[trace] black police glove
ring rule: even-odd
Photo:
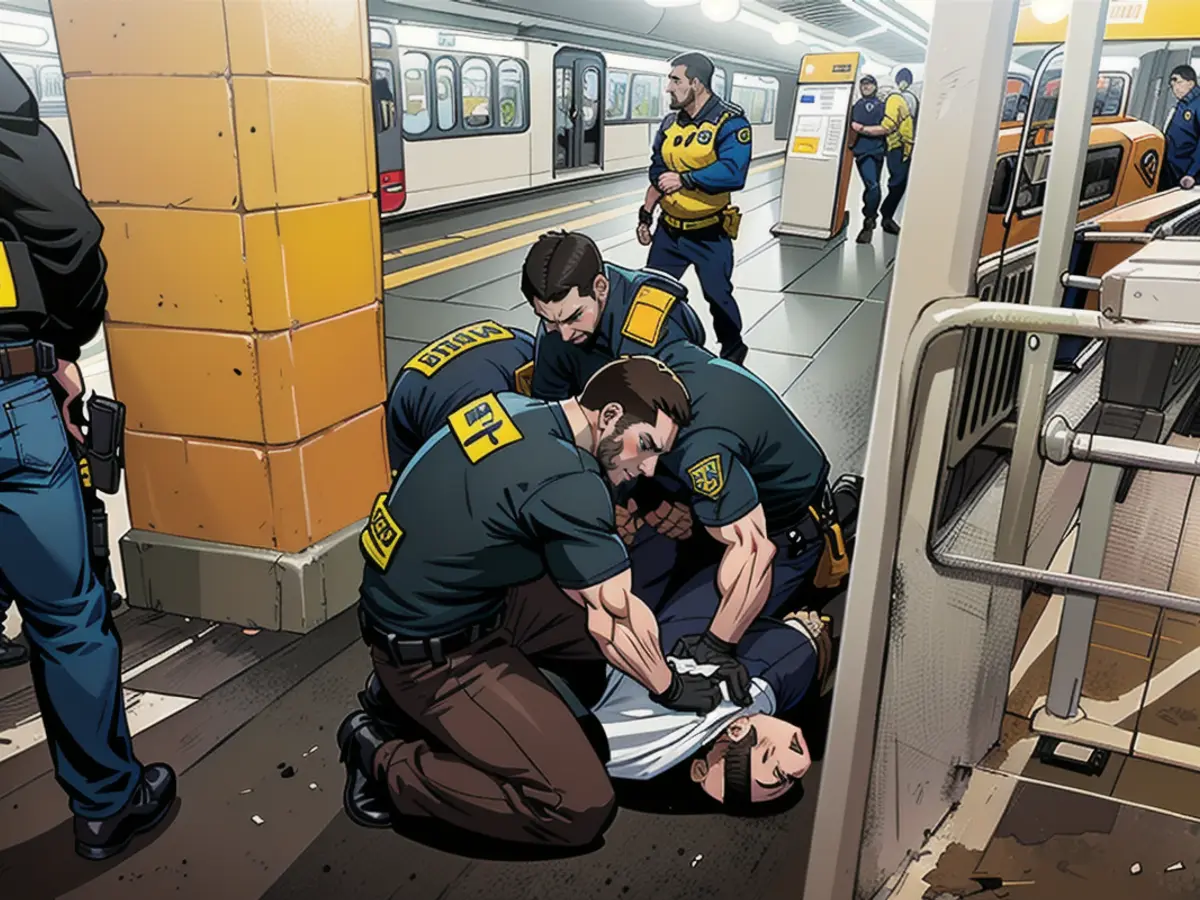
[[[639,225],[644,225],[649,227],[653,225],[653,213],[643,208],[638,209],[638,217]]]
[[[751,678],[744,665],[736,658],[736,645],[719,639],[706,630],[703,634],[681,638],[676,644],[670,655],[676,657],[687,657],[702,665],[714,665],[718,667],[714,677],[725,679],[728,683],[730,699],[741,707],[749,706],[754,701],[750,692]]]
[[[651,700],[657,704],[676,711],[689,712],[705,715],[720,705],[723,699],[719,681],[713,677],[690,673],[682,674],[672,668],[672,682],[662,694],[651,694]]]

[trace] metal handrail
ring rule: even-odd
[[[928,306],[911,333],[898,389],[911,422],[925,358],[933,342],[942,335],[967,328],[988,328],[1060,335],[1075,335],[1107,340],[1124,339],[1200,347],[1200,326],[1178,323],[1157,323],[1107,319],[1097,311],[1044,307],[1030,307],[980,301],[970,296],[936,301]],[[1200,614],[1200,599],[1172,592],[1039,569],[1022,565],[985,560],[940,551],[930,543],[925,549],[929,560],[941,573],[962,572],[990,580],[1016,583],[1029,582],[1048,585],[1063,592],[1109,597],[1184,612]]]
[[[1200,450],[1076,431],[1062,415],[1055,415],[1047,424],[1041,439],[1041,451],[1044,458],[1056,465],[1065,465],[1071,461],[1093,462],[1122,467],[1136,467],[1142,470],[1200,476]]]

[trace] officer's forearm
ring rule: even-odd
[[[770,595],[775,546],[766,533],[761,507],[729,526],[708,529],[711,535],[726,546],[716,574],[717,584],[721,599],[709,629],[714,637],[733,644],[738,643],[750,625],[761,613]]]
[[[662,192],[658,190],[659,189],[653,184],[648,187],[642,208],[648,212],[652,212],[657,205],[662,196]]]
[[[631,592],[631,572],[627,571],[598,585],[578,591],[565,591],[572,598],[586,608],[589,632],[610,664],[633,678],[655,695],[666,693],[672,681],[672,672],[662,651],[657,621],[643,601]]]

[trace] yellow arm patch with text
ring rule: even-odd
[[[627,314],[621,329],[621,335],[650,347],[655,347],[661,339],[671,309],[678,299],[675,295],[653,285],[644,285],[637,292]]]
[[[716,499],[725,486],[725,476],[720,456],[715,454],[703,459],[686,470],[690,479],[693,489],[699,494],[710,499]]]
[[[452,431],[462,447],[469,461],[474,465],[497,450],[523,440],[523,435],[503,407],[495,394],[487,394],[469,402],[448,416],[448,422]]]
[[[386,571],[395,550],[403,536],[403,532],[394,519],[387,507],[387,493],[382,493],[377,496],[366,526],[360,535],[360,543],[364,553],[380,570]]]
[[[534,368],[534,362],[530,361],[514,371],[514,385],[516,392],[520,393],[526,396],[532,396],[532,392]]]
[[[461,327],[438,338],[424,347],[411,357],[403,368],[420,372],[429,378],[450,361],[475,348],[499,341],[513,339],[514,335],[510,330],[492,320],[484,320]]]

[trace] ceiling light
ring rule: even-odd
[[[800,34],[799,27],[795,22],[789,21],[778,22],[772,32],[772,36],[777,43],[783,45],[788,45],[798,41]]]
[[[1031,7],[1031,12],[1036,19],[1044,24],[1053,24],[1065,19],[1069,14],[1072,0],[1033,0]]]
[[[740,0],[701,0],[701,9],[705,16],[715,23],[727,23],[737,17],[741,7]]]
[[[652,7],[662,8],[681,7],[698,4],[699,0],[645,0],[646,4]]]

